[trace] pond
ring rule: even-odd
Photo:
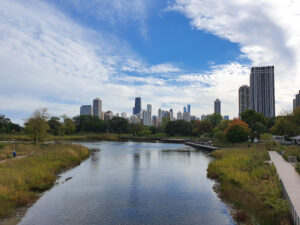
[[[207,178],[206,171],[210,158],[206,152],[196,151],[191,147],[181,144],[159,143],[127,142],[80,142],[83,146],[101,150],[91,154],[90,158],[74,168],[62,174],[55,186],[44,194],[28,211],[19,225],[82,225],[86,224],[93,225],[134,225],[151,224],[182,225],[186,224],[193,225],[224,225],[235,224],[232,219],[227,206],[219,199],[213,189],[214,181]]]

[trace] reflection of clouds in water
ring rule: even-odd
[[[161,160],[165,160],[169,161],[170,159],[173,160],[180,160],[182,162],[186,163],[190,163],[191,151],[182,149],[183,150],[163,150],[159,152],[159,159]]]

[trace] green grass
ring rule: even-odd
[[[218,179],[220,184],[219,189],[221,197],[234,205],[236,209],[241,210],[237,213],[243,212],[247,215],[244,218],[246,222],[252,224],[251,220],[257,221],[262,225],[275,225],[292,224],[290,218],[288,204],[284,199],[276,170],[274,166],[265,163],[269,158],[267,151],[257,145],[255,148],[236,148],[220,150],[216,151],[211,154],[216,160],[210,163],[208,169],[208,177]]]
[[[15,212],[17,208],[26,206],[34,202],[38,197],[40,193],[52,187],[57,177],[57,174],[78,164],[89,156],[89,150],[86,148],[78,145],[64,144],[43,144],[39,145],[25,144],[6,144],[0,151],[2,155],[13,152],[11,151],[16,148],[17,155],[23,155],[27,157],[19,159],[8,159],[4,162],[0,163],[0,218],[6,217]]]

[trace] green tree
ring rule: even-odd
[[[207,121],[211,123],[213,128],[215,128],[218,124],[222,122],[223,119],[221,115],[217,113],[214,113],[214,114],[207,116],[206,120],[204,121]]]
[[[28,133],[33,139],[34,143],[36,143],[43,140],[47,137],[47,132],[50,128],[47,122],[47,120],[49,117],[48,111],[47,108],[39,108],[41,109],[36,109],[31,118],[28,119],[26,123],[26,127],[25,128]]]
[[[275,143],[273,139],[271,134],[266,133],[262,135],[261,138],[262,141],[265,147],[268,151],[270,151],[272,147]]]
[[[224,132],[225,132],[225,135],[228,141],[234,143],[248,141],[249,131],[248,125],[244,122],[238,119],[235,119],[228,124],[228,126]]]
[[[196,120],[195,122],[194,120],[192,127],[193,125],[193,133],[197,135],[201,135],[205,133],[211,133],[212,131],[212,124],[208,121],[200,121]]]
[[[53,115],[50,119],[49,121],[48,119],[48,124],[50,128],[50,132],[54,134],[55,135],[63,135],[63,124],[61,122],[59,117],[53,117]]]
[[[62,116],[63,120],[63,130],[65,134],[69,135],[74,133],[76,129],[76,125],[74,121],[70,118],[69,118],[65,115]]]
[[[167,124],[165,130],[166,134],[170,135],[171,136],[179,135],[184,136],[190,136],[192,133],[192,127],[191,123],[188,122],[183,120],[175,120],[177,121],[172,121]]]
[[[133,135],[137,135],[144,129],[144,125],[141,123],[134,123],[130,124],[130,130]]]
[[[265,132],[267,128],[266,129],[267,119],[260,113],[255,112],[257,111],[251,110],[247,110],[241,114],[241,119],[246,123],[247,123],[250,129],[250,137],[253,143],[254,141],[254,139],[257,138],[259,139],[261,134]]]
[[[225,133],[224,132],[227,128],[230,121],[228,120],[224,120],[216,126],[213,130],[213,132],[214,138],[220,141],[225,141],[226,139]]]
[[[22,127],[17,124],[12,123],[10,119],[5,117],[4,115],[0,115],[0,133],[13,133],[20,132],[22,131]]]
[[[120,117],[113,117],[115,118],[111,118],[113,119],[109,121],[109,126],[112,132],[120,134],[128,134],[129,132],[129,123],[127,119]]]

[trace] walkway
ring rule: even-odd
[[[293,218],[296,225],[300,225],[300,176],[292,165],[283,159],[283,157],[276,152],[274,151],[270,151],[269,153],[271,160],[274,164],[275,166],[280,179],[283,185],[285,197],[286,197],[290,205],[291,209],[291,213]]]

